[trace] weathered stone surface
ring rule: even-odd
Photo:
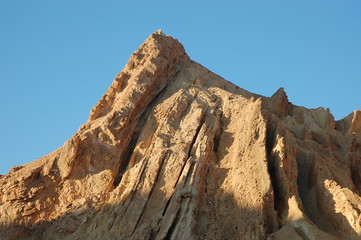
[[[361,239],[361,111],[356,111],[340,121],[335,121],[329,110],[307,108],[292,105],[282,87],[270,98],[248,92],[225,80],[189,59],[182,46],[177,40],[158,31],[152,34],[131,57],[122,72],[117,75],[107,92],[92,110],[88,121],[61,148],[31,163],[13,167],[8,174],[0,177],[0,239],[328,239]]]

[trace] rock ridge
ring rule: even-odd
[[[157,31],[149,36],[145,42],[134,52],[123,69],[116,77],[107,91],[91,111],[88,121],[59,149],[31,163],[14,167],[5,175],[0,177],[0,239],[227,239],[361,239],[361,113],[358,109],[342,120],[335,121],[329,109],[308,109],[291,103],[282,87],[270,98],[251,93],[231,83],[191,60],[178,40]]]

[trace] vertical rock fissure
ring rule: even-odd
[[[120,165],[117,172],[116,176],[113,183],[114,187],[117,187],[120,183],[122,179],[122,177],[128,165],[139,137],[140,133],[140,131],[135,130],[132,136],[126,151],[125,151],[123,156],[126,156],[119,159],[125,159],[124,161],[120,161]],[[141,121],[141,120],[137,123],[139,124]],[[136,128],[137,129],[138,125]]]
[[[316,222],[319,217],[313,206],[313,204],[310,200],[312,195],[312,193],[310,185],[313,184],[309,180],[313,173],[314,168],[315,170],[314,156],[307,154],[307,151],[300,151],[297,157],[297,172],[298,170],[297,179],[297,184],[299,192],[299,196],[302,203],[303,209],[304,214],[316,225],[322,229],[322,227]]]
[[[188,160],[191,156],[192,150],[198,136],[200,132],[201,128],[202,127],[204,123],[204,119],[202,117],[202,120],[201,120],[199,125],[196,130],[196,132],[194,136],[190,145],[190,146],[189,150],[187,154],[187,158]]]
[[[221,137],[224,131],[224,128],[222,124],[220,124],[219,128],[218,128],[214,137],[214,147],[213,151],[214,151],[216,156],[217,156],[217,160],[218,159],[218,155],[217,155],[218,151],[218,149]],[[221,121],[223,113],[221,112],[220,111],[219,117],[219,121]]]
[[[268,169],[269,174],[273,191],[273,200],[274,206],[273,206],[276,213],[278,213],[281,207],[280,190],[278,184],[276,175],[275,170],[276,172],[274,160],[272,156],[272,150],[274,146],[275,133],[273,132],[276,130],[271,128],[269,123],[267,124],[266,141],[266,153]],[[270,122],[271,120],[267,121]]]
[[[178,183],[184,169],[188,160],[190,159],[192,150],[197,138],[202,126],[204,122],[204,116],[203,116],[196,130],[196,131],[195,135],[194,135],[190,145],[189,148],[187,155],[186,161],[184,161],[183,165],[180,172],[179,173],[178,177],[173,187],[174,188],[176,187]]]
[[[167,240],[170,240],[175,229],[178,222],[181,208],[178,208],[176,215],[172,224],[167,233],[165,238],[163,239]]]
[[[173,193],[170,198],[169,198],[163,211],[162,216],[165,216],[165,214],[173,197],[174,193]]]

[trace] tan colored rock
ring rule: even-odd
[[[267,240],[282,240],[286,239],[299,240],[303,240],[304,238],[300,235],[297,232],[290,224],[286,224],[279,230],[277,232],[273,233],[268,236]]]
[[[182,45],[175,39],[158,31],[150,36],[131,57],[122,71],[116,77],[108,90],[92,110],[88,121],[61,148],[29,164],[13,167],[8,174],[0,177],[0,239],[239,239],[360,239],[361,233],[361,118],[360,111],[356,111],[340,121],[335,122],[328,109],[308,109],[293,105],[282,88],[269,98],[248,92],[234,85],[189,59]]]

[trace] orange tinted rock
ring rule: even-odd
[[[309,109],[292,105],[282,87],[270,98],[251,93],[234,85],[189,59],[182,45],[175,39],[158,31],[150,36],[131,57],[122,71],[115,78],[108,90],[92,110],[88,121],[61,148],[31,163],[12,168],[8,174],[0,177],[0,239],[287,239],[360,239],[361,179],[361,152],[360,111],[356,111],[344,119],[336,122],[328,109]]]

